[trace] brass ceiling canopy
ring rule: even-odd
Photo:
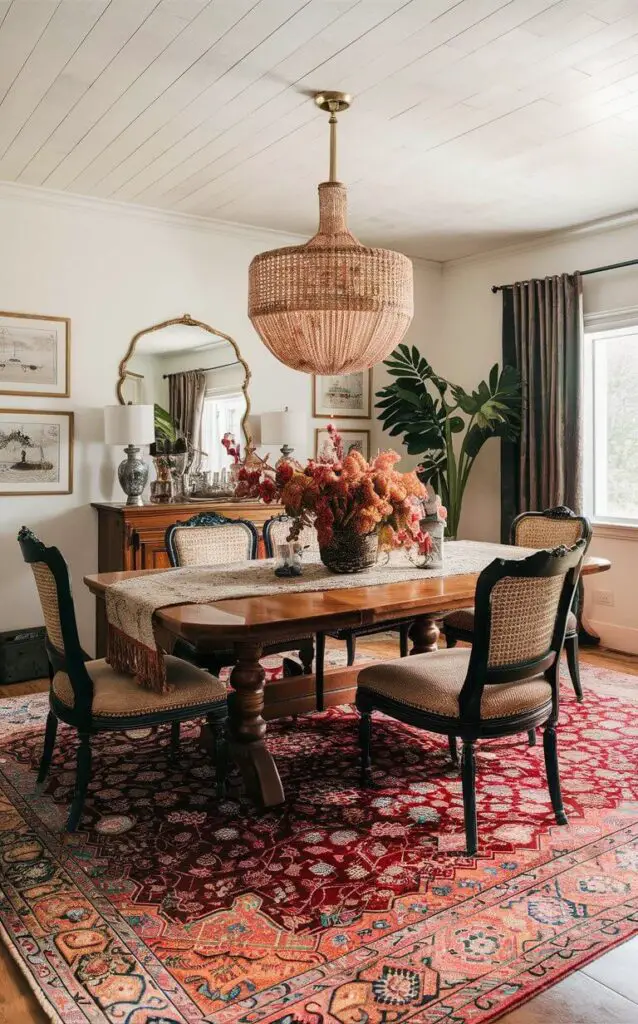
[[[350,108],[351,97],[343,92],[323,91],[315,95],[314,102],[330,115],[330,180],[319,185],[319,230],[305,245],[286,247],[260,254],[252,260],[249,270],[249,317],[265,345],[282,363],[300,371],[322,375],[357,372],[369,368],[384,359],[404,337],[413,315],[413,291],[412,264],[406,256],[390,250],[364,247],[347,228],[347,194],[345,186],[337,180],[337,114]]]

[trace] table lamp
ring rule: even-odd
[[[140,453],[140,446],[152,444],[155,440],[154,421],[154,405],[128,405],[106,406],[104,410],[105,444],[115,446],[125,446],[124,450],[127,456],[118,467],[118,478],[121,486],[127,496],[127,505],[143,505],[142,494],[148,480],[149,468]]]
[[[291,439],[297,441],[305,439],[306,431],[306,417],[300,413],[291,411],[287,407],[282,411],[265,413],[261,414],[261,445],[281,445],[282,458],[277,462],[289,461],[295,449],[288,443]]]

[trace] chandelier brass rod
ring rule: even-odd
[[[337,118],[336,113],[332,111],[329,119],[330,131],[330,152],[329,175],[329,182],[337,182]]]

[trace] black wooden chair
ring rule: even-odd
[[[408,655],[409,631],[413,620],[397,620],[374,625],[346,628],[316,634],[315,642],[316,707],[320,711],[324,710],[324,695],[325,637],[346,641],[347,665],[352,666],[356,658],[356,638],[384,632],[398,631],[400,642],[400,656],[404,657]],[[275,557],[277,546],[285,541],[293,521],[292,517],[282,514],[265,521],[263,528],[263,535],[266,557],[270,558]],[[316,530],[312,527],[305,527],[299,538],[301,544],[313,552],[319,552]]]
[[[165,543],[171,565],[175,567],[221,565],[237,562],[253,560],[257,557],[259,537],[255,526],[247,520],[232,519],[216,513],[200,513],[183,522],[177,522],[166,528]],[[208,654],[200,654],[188,642],[179,640],[174,649],[174,653],[215,674],[223,667],[233,665],[236,659],[232,649],[218,651]],[[297,652],[305,674],[311,673],[314,656],[314,638],[309,636],[302,638],[285,638],[264,646],[263,651],[264,656],[293,651]],[[288,664],[291,659],[284,659],[284,675],[292,674],[294,663]]]
[[[495,560],[480,574],[475,593],[475,640],[471,649],[446,649],[366,668],[359,674],[356,705],[360,713],[360,741],[364,784],[368,782],[370,767],[371,712],[375,709],[410,725],[447,736],[455,743],[458,736],[463,742],[462,781],[467,854],[475,854],[477,847],[474,744],[477,740],[511,735],[545,726],[543,744],[551,801],[558,825],[567,823],[561,796],[555,730],[559,711],[559,668],[568,615],[576,588],[586,544],[584,538],[571,548],[561,546],[552,551],[542,550],[520,561]]]
[[[58,721],[62,721],[76,729],[79,737],[75,791],[66,827],[73,832],[79,823],[91,774],[91,737],[100,732],[123,731],[171,723],[171,747],[173,754],[179,734],[173,727],[187,720],[206,718],[216,741],[217,790],[219,797],[223,793],[226,768],[225,724],[227,719],[226,688],[217,678],[178,658],[166,656],[167,679],[172,691],[162,695],[140,686],[134,677],[113,670],[105,659],[89,660],[80,646],[68,567],[60,551],[54,547],[46,547],[27,527],[21,527],[18,538],[24,559],[32,568],[46,626],[46,646],[50,664],[50,708],[46,723],[44,747],[37,778],[38,783],[44,782],[49,770],[55,743]]]
[[[586,543],[586,550],[591,539],[591,525],[586,517],[577,515],[564,505],[541,512],[524,512],[515,518],[510,528],[510,543],[517,546],[549,549],[561,544],[570,546],[583,539]],[[574,604],[568,615],[565,642],[565,648],[570,676],[578,701],[582,701],[583,695],[579,672],[577,607],[580,595],[576,592]],[[454,647],[458,641],[472,642],[474,634],[474,609],[468,608],[452,612],[446,615],[443,621],[443,630],[448,647]]]

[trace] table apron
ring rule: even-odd
[[[204,635],[201,625],[191,630],[187,627],[179,632],[163,621],[161,610],[156,613],[156,636],[163,648],[168,637],[185,639],[203,653],[211,653],[242,643],[256,643],[265,644],[276,643],[282,640],[302,638],[312,634],[350,628],[355,629],[371,625],[409,621],[422,616],[439,617],[451,609],[438,610],[419,606],[405,609],[371,610],[355,612],[351,611],[319,618],[313,618],[280,624],[265,623],[253,626],[211,627]],[[466,607],[471,601],[467,600],[457,607]]]

